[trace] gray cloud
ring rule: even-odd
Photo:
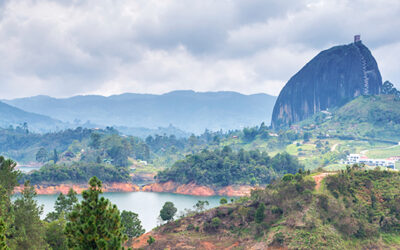
[[[400,48],[400,2],[396,0],[376,1],[372,0],[268,0],[218,0],[175,1],[141,0],[98,1],[94,0],[27,0],[11,1],[0,1],[0,57],[0,82],[2,89],[0,98],[10,98],[42,94],[57,96],[69,96],[77,94],[100,94],[107,95],[125,92],[142,92],[161,93],[177,89],[193,89],[199,91],[231,90],[246,93],[264,92],[277,95],[287,80],[321,50],[337,44],[350,43],[354,34],[361,33],[363,40],[377,58],[384,79],[388,79],[400,86],[399,56]]]

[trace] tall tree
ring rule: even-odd
[[[58,153],[56,149],[54,149],[53,154],[53,159],[54,163],[57,163],[59,161],[59,157]]]
[[[99,196],[102,192],[102,182],[95,176],[89,180],[89,189],[84,191],[82,194],[83,199],[81,203],[76,205],[68,217],[69,221],[66,226],[65,232],[67,237],[67,243],[69,248],[84,249],[121,249],[121,246],[126,237],[122,232],[120,214],[116,206],[112,204],[109,200]]]
[[[39,162],[44,163],[44,162],[48,161],[48,154],[47,150],[43,147],[41,147],[36,154],[36,161]]]
[[[6,230],[7,228],[5,223],[2,217],[0,217],[0,248],[1,250],[5,249],[9,249],[8,248],[6,244]]]
[[[48,214],[47,213],[46,220],[49,221],[53,221],[59,219],[59,218],[62,214],[66,215],[72,212],[74,205],[78,202],[77,195],[76,197],[77,194],[71,187],[67,195],[60,193],[56,200],[55,205],[54,207],[55,211]]]
[[[89,146],[95,149],[99,149],[101,142],[101,135],[98,133],[92,133],[90,136],[90,141]]]
[[[255,221],[258,223],[262,223],[265,218],[265,208],[266,208],[264,203],[262,202],[261,202],[256,210],[255,217]]]
[[[9,228],[9,225],[13,218],[14,217],[10,216],[9,209],[10,198],[8,195],[6,190],[1,186],[0,187],[0,248],[1,250],[6,249],[8,249],[6,242],[6,235]]]
[[[48,243],[52,250],[67,250],[67,241],[65,233],[64,235],[64,230],[66,223],[66,219],[62,216],[60,216],[59,219],[46,223],[46,228],[45,239],[47,243]]]
[[[18,180],[21,174],[19,170],[16,170],[16,164],[13,160],[9,159],[6,159],[2,156],[0,156],[0,185],[7,191],[8,195],[9,196],[10,196],[14,189],[18,184]]]
[[[15,200],[13,208],[14,212],[13,234],[10,240],[10,249],[46,249],[47,245],[45,241],[45,229],[43,223],[40,219],[40,215],[41,215],[43,211],[43,207],[38,205],[35,199],[36,193],[34,187],[30,186],[29,182],[25,182],[24,188],[20,197]]]

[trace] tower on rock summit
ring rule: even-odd
[[[303,120],[322,110],[340,106],[360,95],[372,95],[379,94],[382,86],[382,82],[381,75],[376,62],[369,49],[361,42],[360,35],[356,35],[353,43],[346,45],[336,46],[321,52],[309,62],[297,73],[289,80],[280,93],[274,107],[271,126],[275,129],[282,128]]]

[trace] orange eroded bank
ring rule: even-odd
[[[154,183],[146,185],[142,187],[142,191],[155,192],[165,192],[181,194],[203,196],[211,196],[215,195],[228,196],[245,196],[250,195],[251,190],[255,188],[251,186],[246,185],[236,186],[228,186],[220,188],[213,188],[205,186],[197,185],[193,183],[185,184],[180,184],[170,181],[163,183]]]
[[[154,183],[139,187],[138,185],[130,183],[103,183],[103,192],[134,192],[138,191],[153,192],[163,192],[189,195],[204,196],[211,196],[215,195],[226,196],[245,196],[250,195],[251,190],[256,188],[248,185],[236,186],[229,186],[218,188],[213,188],[206,186],[197,185],[193,183],[187,184],[180,184],[169,181],[164,183]],[[88,184],[72,184],[44,185],[34,185],[37,194],[56,194],[61,193],[66,194],[71,188],[78,193],[82,193],[82,191],[88,188]],[[15,188],[15,193],[20,193],[24,187],[22,185]]]
[[[71,187],[74,191],[75,191],[80,194],[84,190],[88,189],[88,184],[60,184],[58,185],[34,185],[37,194],[56,194],[60,193],[67,194]],[[130,183],[103,183],[103,192],[131,192],[140,191],[140,187],[137,185]],[[16,187],[14,191],[15,193],[19,193],[23,190],[23,185]]]

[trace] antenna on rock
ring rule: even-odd
[[[361,35],[355,35],[354,38],[354,43],[360,42],[361,40]]]

